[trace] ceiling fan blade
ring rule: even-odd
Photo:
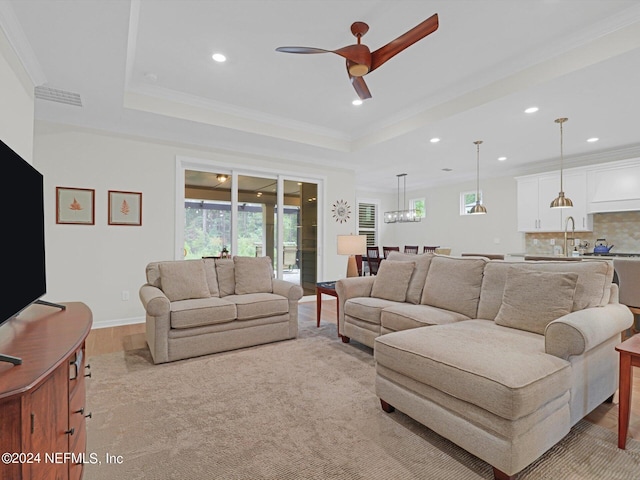
[[[329,53],[335,53],[329,50],[310,47],[290,46],[280,47],[276,48],[276,51],[287,53],[306,54]]]
[[[410,46],[438,29],[439,24],[438,19],[438,15],[436,13],[412,29],[371,53],[372,58],[370,71],[374,70],[399,53]]]
[[[365,100],[371,98],[372,98],[371,94],[365,82],[363,77],[356,77],[350,75],[350,79],[353,86],[358,96],[361,100]]]

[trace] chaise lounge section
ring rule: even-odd
[[[301,286],[274,278],[270,257],[236,257],[232,259],[211,259],[153,262],[146,267],[147,283],[140,288],[140,298],[146,312],[146,337],[154,363],[162,363],[288,339],[296,338],[298,330],[298,300],[304,295]]]
[[[632,325],[632,316],[626,307],[618,303],[618,286],[612,283],[613,264],[605,260],[577,262],[508,262],[475,258],[457,258],[434,255],[429,258],[399,258],[387,264],[389,275],[381,268],[377,278],[342,279],[336,284],[341,304],[341,332],[373,347],[376,361],[376,392],[385,411],[392,412],[396,408],[493,466],[496,479],[512,478],[565,436],[570,428],[602,402],[612,397],[618,386],[618,356],[614,348],[620,340],[620,333]],[[405,301],[399,301],[398,286],[402,281],[406,291]],[[377,287],[390,285],[397,291],[392,296]],[[421,280],[423,289],[416,295]]]

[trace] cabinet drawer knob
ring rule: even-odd
[[[86,416],[85,414],[85,418],[92,418],[92,412],[89,412]]]
[[[84,407],[74,412],[75,413],[80,414],[84,414]]]
[[[84,375],[84,377],[88,377],[90,378],[92,377],[92,373],[90,371],[88,374]]]
[[[71,436],[74,435],[75,429],[76,428],[72,428],[68,430],[63,433],[68,434]]]

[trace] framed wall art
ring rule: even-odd
[[[56,187],[56,224],[95,225],[95,190],[93,189],[62,187]]]
[[[108,190],[108,225],[119,225],[142,226],[142,192],[131,192]]]

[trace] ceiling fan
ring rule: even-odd
[[[438,29],[438,15],[435,14],[402,35],[376,50],[372,52],[367,46],[361,43],[361,37],[367,33],[369,26],[363,22],[354,22],[351,26],[351,32],[357,39],[357,44],[349,45],[336,50],[328,50],[310,47],[288,46],[278,47],[276,51],[288,53],[305,54],[334,53],[346,59],[346,65],[350,81],[361,100],[371,98],[371,94],[363,78],[367,74],[371,72],[405,49]]]

